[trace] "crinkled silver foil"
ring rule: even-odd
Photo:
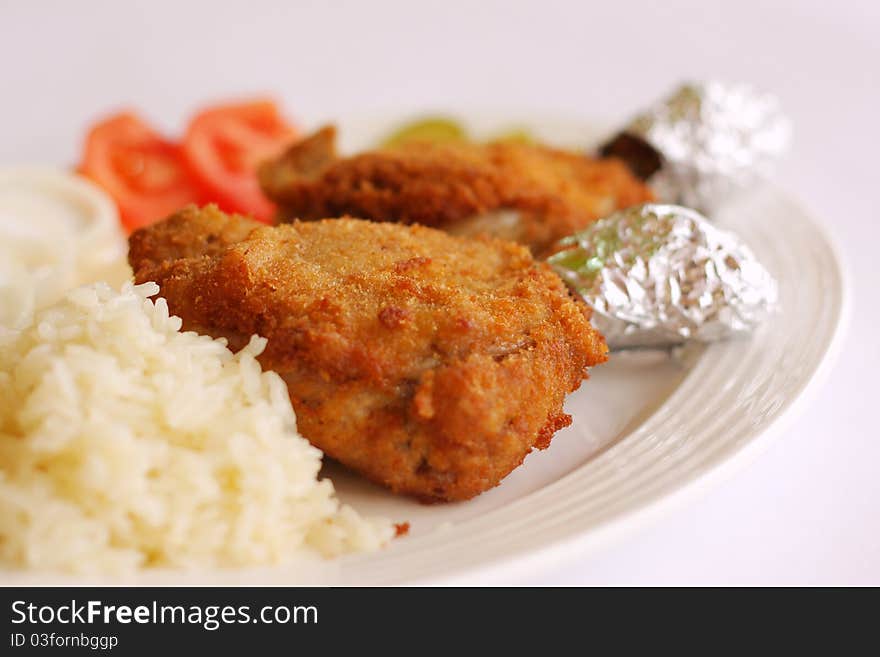
[[[620,211],[596,222],[583,231],[560,241],[559,250],[547,260],[555,270],[594,310],[593,323],[605,336],[611,349],[668,346],[692,340],[708,342],[750,332],[776,307],[777,285],[749,248],[735,235],[717,228],[697,212],[684,207],[662,204],[645,204]]]
[[[615,154],[640,160],[636,165],[661,201],[681,204],[710,214],[732,197],[770,173],[772,166],[787,149],[791,131],[790,122],[783,112],[777,98],[744,85],[712,82],[684,84],[671,96],[647,109],[599,150],[605,155]],[[630,141],[621,149],[620,138],[636,138],[654,149],[655,153],[633,152],[637,147]]]

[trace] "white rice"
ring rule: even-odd
[[[180,332],[181,320],[169,316],[166,302],[147,299],[158,291],[156,284],[124,285],[120,293],[101,283],[70,290],[60,301],[38,311],[23,329],[0,334],[0,561],[8,566],[86,572],[123,572],[140,567],[230,567],[288,562],[307,555],[332,556],[354,551],[377,549],[395,533],[390,522],[363,518],[337,501],[331,481],[317,479],[322,453],[296,433],[294,414],[283,382],[275,373],[263,372],[256,358],[266,343],[255,335],[246,349],[234,355],[221,340]]]

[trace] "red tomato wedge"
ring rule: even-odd
[[[164,139],[133,113],[125,112],[110,117],[94,125],[87,136],[82,162],[79,171],[103,187],[118,204],[123,225],[129,230],[150,224],[167,216],[190,203],[201,201],[201,196],[183,161],[179,146]]]
[[[267,99],[212,107],[200,113],[191,121],[183,142],[184,157],[192,175],[205,190],[209,198],[226,211],[244,214],[268,223],[275,215],[275,206],[262,194],[256,173],[260,163],[279,154],[297,135],[296,129],[282,118],[275,104]]]

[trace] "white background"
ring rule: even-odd
[[[880,10],[877,2],[710,2],[593,0],[589,2],[267,2],[53,2],[0,0],[0,165],[34,162],[73,163],[88,120],[123,105],[137,108],[167,130],[180,129],[188,113],[207,100],[267,91],[282,99],[291,114],[309,124],[343,115],[445,108],[454,110],[512,108],[616,119],[665,92],[681,78],[749,81],[779,94],[795,123],[795,144],[778,177],[783,187],[800,198],[837,238],[849,269],[853,313],[840,359],[811,405],[755,463],[699,501],[581,562],[552,563],[516,583],[539,584],[880,584],[880,437],[877,430],[880,317],[878,302],[880,223],[876,204],[880,155],[878,85]]]

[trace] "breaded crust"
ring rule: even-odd
[[[535,255],[543,255],[555,241],[618,209],[654,199],[649,188],[633,176],[623,162],[613,158],[600,160],[543,146],[508,142],[484,144],[457,142],[409,142],[396,147],[362,153],[350,158],[337,157],[334,127],[327,127],[289,148],[279,159],[260,168],[260,180],[265,193],[280,205],[280,219],[313,220],[330,216],[352,215],[372,220],[427,225],[458,234],[472,235],[482,232],[527,244]]]
[[[589,323],[587,307],[571,298],[561,280],[545,264],[534,261],[525,247],[499,240],[458,238],[433,229],[347,219],[321,220],[267,228],[244,218],[226,216],[215,208],[189,208],[161,223],[133,233],[128,256],[138,282],[156,280],[172,312],[183,318],[185,328],[229,338],[237,347],[255,332],[269,339],[261,364],[280,373],[286,381],[302,434],[332,457],[394,491],[433,501],[465,500],[498,484],[535,447],[546,448],[555,431],[571,422],[562,407],[565,395],[579,386],[589,367],[606,360],[606,344]]]

